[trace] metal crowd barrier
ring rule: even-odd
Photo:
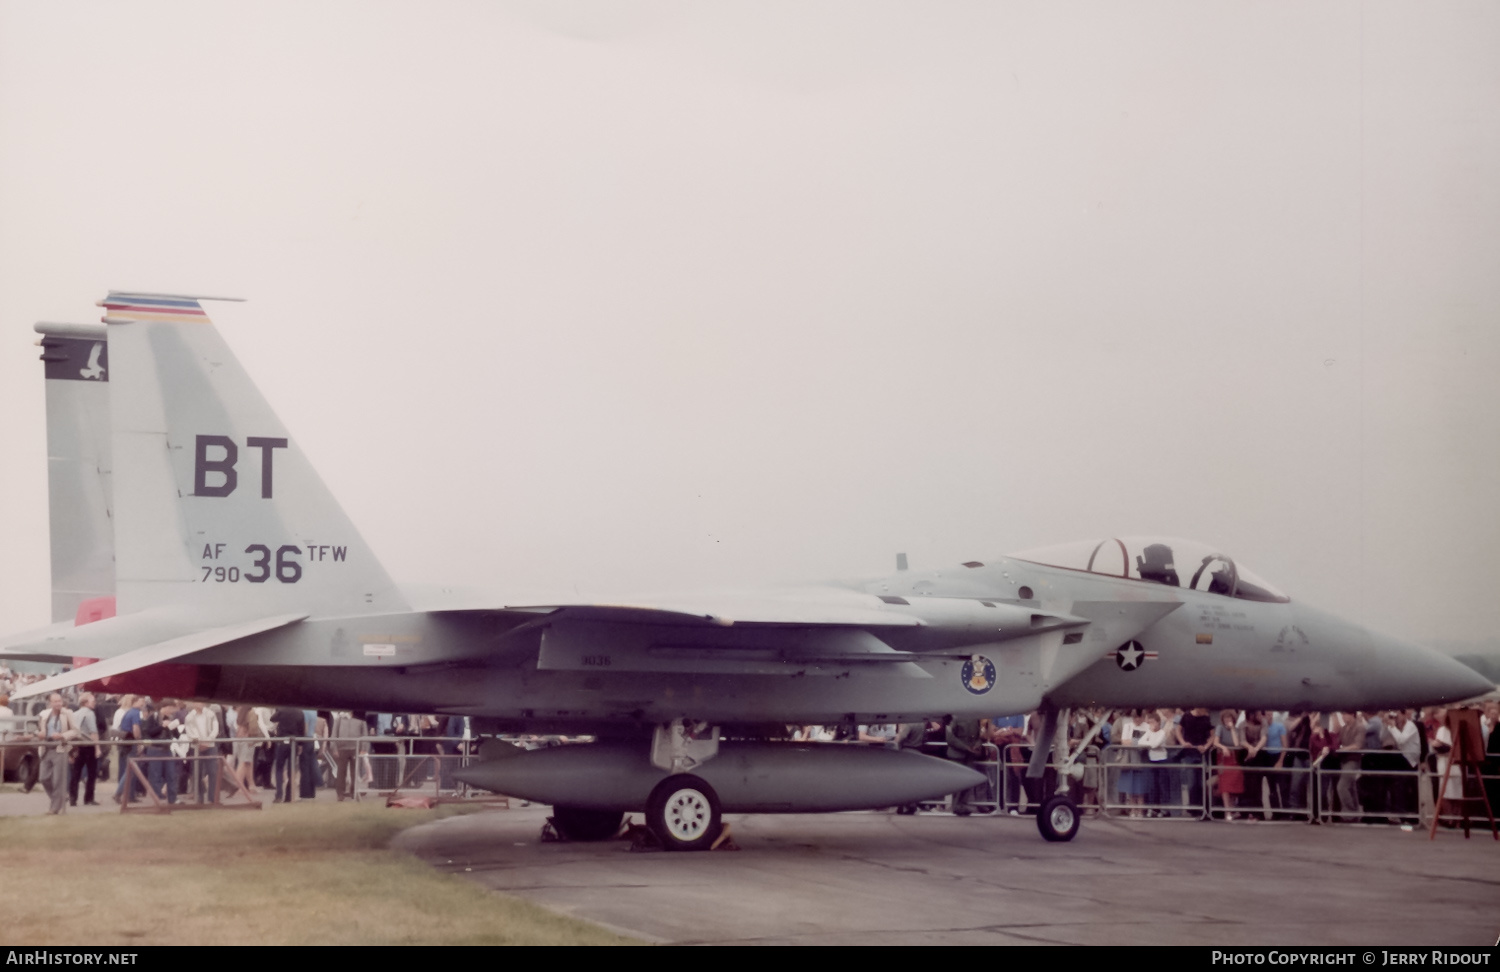
[[[169,812],[192,809],[259,809],[265,802],[259,797],[262,789],[276,790],[276,765],[282,765],[286,802],[299,799],[301,775],[306,769],[305,747],[317,748],[323,737],[276,737],[254,736],[196,740],[179,737],[152,739],[116,738],[95,742],[72,741],[72,748],[96,747],[101,754],[110,749],[113,773],[100,776],[98,782],[116,781],[114,797],[123,812]],[[269,787],[259,787],[252,771],[249,788],[242,784],[232,746],[245,743],[270,748]],[[278,758],[278,746],[285,746],[284,757]]]
[[[986,775],[985,783],[941,801],[925,801],[922,806],[927,809],[950,809],[955,806],[962,806],[973,812],[984,814],[1008,814],[1033,813],[1056,792],[1056,766],[1049,760],[1042,779],[1030,780],[1026,776],[1032,748],[1030,743],[983,744],[984,757],[966,765]],[[1068,780],[1068,791],[1081,809],[1097,811],[1101,808],[1098,796],[1101,771],[1099,747],[1087,746],[1076,765],[1081,766],[1082,778]],[[935,752],[929,750],[929,755],[945,756],[945,745]]]
[[[1042,778],[1033,780],[1026,776],[1033,748],[1031,743],[1006,743],[1004,747],[1004,756],[999,765],[1001,772],[999,788],[1001,795],[1000,809],[1007,814],[1032,814],[1044,802],[1057,793],[1056,763],[1050,758]],[[1067,781],[1067,792],[1081,810],[1095,812],[1104,809],[1099,796],[1104,775],[1100,747],[1089,744],[1074,764],[1082,774],[1076,779],[1070,777]]]
[[[1327,823],[1402,820],[1430,826],[1443,778],[1436,772],[1434,756],[1414,767],[1396,750],[1361,750],[1334,751],[1319,760],[1318,772],[1320,799],[1319,820]],[[1480,782],[1494,791],[1500,788],[1500,774],[1480,773]],[[1457,822],[1463,820],[1463,813],[1450,811],[1439,816],[1440,821]],[[1452,779],[1464,785],[1456,767]],[[1500,815],[1500,805],[1493,808]]]
[[[1106,814],[1199,817],[1228,814],[1312,820],[1316,811],[1310,799],[1314,771],[1307,750],[1284,748],[1278,767],[1273,759],[1252,765],[1223,763],[1215,747],[1202,754],[1194,747],[1166,746],[1166,758],[1155,762],[1149,758],[1150,750],[1137,746],[1111,744],[1102,750],[1105,785],[1101,790],[1101,808]],[[1226,810],[1223,797],[1232,785],[1238,791],[1235,803]]]
[[[354,744],[353,761],[353,796],[356,800],[377,796],[396,800],[402,793],[429,794],[435,802],[505,802],[506,798],[459,782],[452,777],[455,771],[478,760],[479,739],[466,737],[390,736],[367,736],[345,741]],[[335,749],[334,761],[340,757]]]

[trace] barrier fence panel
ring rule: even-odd
[[[1161,747],[1150,750],[1128,745],[1107,745],[1101,751],[1104,784],[1099,795],[1100,808],[1105,812],[1139,817],[1150,816],[1179,816],[1200,817],[1204,815],[1204,795],[1210,782],[1201,754],[1192,747]]]
[[[1307,750],[1288,750],[1242,766],[1240,755],[1229,761],[1215,748],[1203,753],[1193,747],[1169,746],[1152,750],[1135,746],[1109,745],[1102,750],[1105,786],[1099,799],[1103,811],[1144,817],[1178,816],[1193,818],[1241,814],[1278,819],[1313,819],[1313,771]]]
[[[1324,822],[1404,822],[1414,826],[1430,824],[1437,802],[1437,790],[1442,781],[1436,770],[1436,758],[1412,766],[1396,750],[1349,750],[1330,753],[1320,760],[1316,772],[1320,797],[1319,819]],[[1480,781],[1493,798],[1500,795],[1500,775],[1480,773]],[[1477,795],[1472,781],[1466,784],[1456,779],[1449,783],[1451,794]],[[1453,809],[1437,818],[1448,823],[1460,822],[1463,817],[1461,810]]]
[[[1212,814],[1217,820],[1232,815],[1246,818],[1311,821],[1316,817],[1318,787],[1310,753],[1306,750],[1287,748],[1277,754],[1264,749],[1254,758],[1247,760],[1245,750],[1232,750],[1232,756],[1215,747],[1205,769],[1208,776],[1206,792],[1213,801]]]
[[[349,741],[356,746],[353,795],[356,800],[378,795],[390,800],[399,798],[401,794],[426,795],[435,802],[485,802],[507,804],[507,798],[482,789],[471,787],[453,778],[457,770],[478,760],[479,739],[464,737],[394,737],[374,736]]]
[[[1004,747],[1002,786],[1003,801],[1001,809],[1008,814],[1034,814],[1042,804],[1058,792],[1057,777],[1058,770],[1054,759],[1049,759],[1042,778],[1033,780],[1026,776],[1033,748],[1030,744],[1010,743]],[[1068,776],[1066,793],[1081,810],[1098,812],[1102,810],[1100,785],[1104,777],[1101,748],[1089,744],[1074,763],[1075,773]]]

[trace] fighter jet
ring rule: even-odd
[[[574,840],[610,836],[626,812],[644,811],[650,828],[670,850],[709,847],[725,812],[808,812],[885,807],[943,795],[981,782],[971,769],[908,751],[785,741],[786,724],[907,723],[942,717],[965,719],[1041,710],[1050,741],[1070,706],[1183,704],[1323,710],[1447,702],[1490,691],[1491,683],[1440,653],[1378,635],[1295,602],[1221,550],[1160,538],[1112,538],[857,582],[593,603],[524,603],[499,598],[443,609],[420,609],[394,584],[239,364],[201,306],[204,298],[113,291],[103,302],[108,350],[79,367],[108,369],[116,616],[0,639],[0,652],[13,657],[98,660],[32,686],[17,696],[107,680],[109,690],[298,706],[466,714],[484,731],[588,733],[595,743],[499,756],[462,772],[478,785],[554,806],[557,825]],[[1068,840],[1078,831],[1078,809],[1061,793],[1044,804],[1037,822],[1047,839]],[[1050,745],[1042,745],[1029,772],[1040,775]]]

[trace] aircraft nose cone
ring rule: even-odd
[[[1449,657],[1441,656],[1442,666],[1441,678],[1443,690],[1449,694],[1453,700],[1468,699],[1494,691],[1496,687],[1488,678],[1461,662]]]
[[[1319,657],[1329,661],[1335,686],[1329,699],[1352,709],[1403,708],[1461,701],[1490,692],[1495,687],[1489,680],[1461,662],[1430,648],[1384,635],[1306,606],[1300,606],[1297,613],[1298,626]]]
[[[1397,693],[1385,704],[1415,706],[1457,702],[1490,692],[1496,687],[1487,678],[1460,662],[1431,648],[1376,635],[1372,636],[1383,680],[1397,687]]]

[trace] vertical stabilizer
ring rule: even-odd
[[[45,370],[49,511],[53,621],[73,620],[82,602],[112,597],[115,592],[114,537],[112,519],[109,359],[105,325],[42,323],[36,324]]]
[[[395,586],[217,332],[196,297],[113,292],[103,302],[113,365],[112,412],[119,613],[124,614],[167,605],[220,610],[226,618],[263,616],[301,609],[317,614],[370,613],[407,608]]]

